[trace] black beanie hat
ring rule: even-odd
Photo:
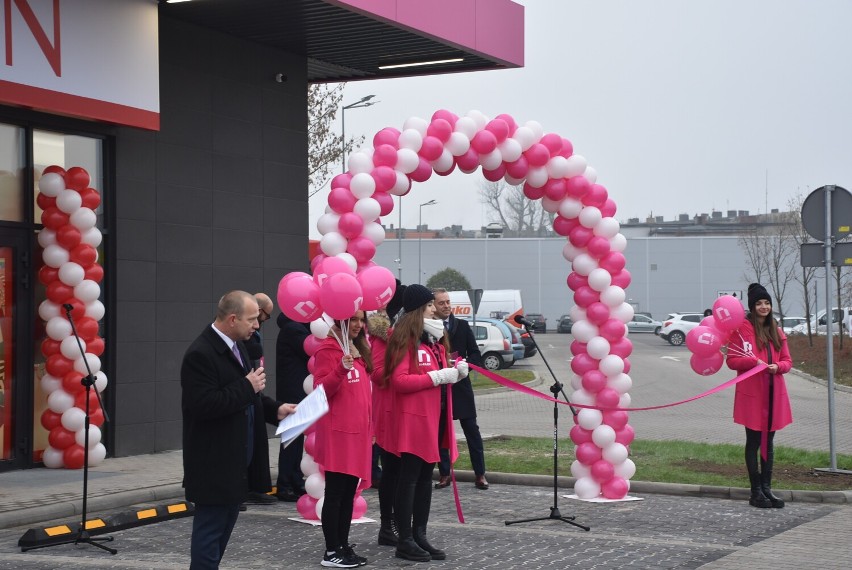
[[[434,300],[434,296],[431,290],[419,284],[413,284],[406,287],[402,297],[402,307],[407,312],[411,312],[425,305],[430,301]]]
[[[749,310],[753,312],[757,301],[762,300],[768,300],[772,305],[772,299],[765,288],[761,285],[757,283],[753,283],[748,286],[747,298]]]
[[[402,308],[404,291],[408,288],[400,283],[399,279],[396,279],[396,288],[394,293],[386,308],[386,312],[392,320],[400,310]]]

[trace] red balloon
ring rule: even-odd
[[[42,353],[46,356],[50,356],[59,352],[60,348],[60,342],[48,337],[43,340],[41,345],[41,349]]]
[[[94,263],[85,269],[85,273],[84,271],[85,278],[94,281],[98,283],[102,281],[104,276],[104,272],[102,266],[96,263]]]
[[[56,207],[56,198],[54,197],[48,196],[40,192],[39,192],[36,199],[37,204],[42,210],[46,210],[52,207]]]
[[[97,261],[98,255],[97,250],[89,244],[81,243],[70,251],[70,259],[84,267],[88,267]]]
[[[71,224],[66,224],[56,230],[56,240],[59,245],[70,251],[79,245],[81,241],[81,234],[80,230]]]
[[[49,229],[57,230],[62,226],[68,224],[69,220],[69,216],[56,207],[52,207],[45,209],[42,213],[42,224]]]
[[[94,388],[88,392],[89,407],[88,409],[90,415],[99,405],[98,396]],[[88,393],[84,390],[79,392],[75,396],[75,406],[86,412],[86,395]]]
[[[43,285],[47,285],[52,282],[58,280],[58,268],[54,268],[47,265],[43,265],[39,270],[38,275],[39,280]]]
[[[73,167],[68,169],[65,176],[66,186],[67,188],[71,188],[79,192],[87,188],[91,180],[88,172],[84,169],[80,167]]]
[[[82,199],[82,206],[95,210],[99,206],[101,202],[101,198],[99,192],[92,188],[86,188],[80,192]]]
[[[84,461],[84,451],[81,445],[75,444],[65,450],[63,456],[65,467],[71,469],[78,469],[82,468]]]
[[[104,416],[102,411],[98,405],[90,412],[90,424],[100,427],[104,424]]]
[[[57,413],[47,408],[41,415],[41,425],[46,429],[50,431],[57,427],[61,426],[61,420],[62,414]]]
[[[51,430],[48,436],[48,442],[51,447],[58,449],[66,449],[75,444],[75,434],[61,426]]]
[[[48,373],[57,378],[64,378],[64,376],[73,370],[73,362],[62,355],[58,353],[48,357],[46,361],[45,368]]]
[[[105,348],[105,344],[103,339],[99,337],[95,337],[87,341],[86,351],[93,354],[100,357],[103,353]]]
[[[73,296],[74,292],[73,288],[65,284],[58,280],[49,283],[46,288],[46,295],[49,300],[60,305],[64,303]]]
[[[98,322],[90,317],[83,317],[78,320],[77,325],[78,334],[88,343],[90,339],[94,338],[98,335],[99,329]]]
[[[85,316],[85,305],[78,299],[73,297],[64,302],[67,304],[71,304],[72,306],[71,315],[75,320],[79,320]]]
[[[60,166],[56,165],[51,165],[42,170],[42,175],[50,173],[59,173],[64,179],[66,172],[64,168]]]
[[[75,395],[78,393],[83,392],[85,388],[81,382],[83,375],[76,371],[73,370],[66,374],[62,379],[62,386],[65,391],[70,394]]]

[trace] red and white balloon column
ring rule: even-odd
[[[627,423],[627,413],[610,409],[630,405],[629,355],[632,349],[625,324],[633,318],[633,307],[625,302],[625,289],[630,282],[623,254],[627,243],[614,216],[617,208],[604,186],[597,184],[597,173],[582,156],[575,154],[572,143],[558,134],[544,132],[543,126],[533,120],[520,125],[506,113],[491,119],[475,110],[462,117],[441,109],[429,121],[415,117],[406,120],[401,131],[387,126],[373,137],[373,148],[362,149],[348,156],[348,171],[333,178],[326,211],[317,222],[322,253],[312,260],[312,269],[327,275],[323,284],[305,274],[289,274],[279,285],[279,302],[285,314],[306,323],[319,317],[328,303],[327,313],[337,318],[351,317],[353,305],[363,302],[362,308],[370,311],[372,303],[390,300],[392,274],[370,275],[376,248],[386,235],[378,219],[393,211],[393,195],[407,195],[413,182],[425,182],[434,173],[444,177],[457,168],[468,174],[481,168],[485,178],[493,182],[502,179],[513,185],[523,184],[524,193],[530,200],[541,200],[545,211],[555,214],[554,231],[568,238],[562,254],[573,266],[567,284],[574,293],[574,321],[573,402],[602,408],[582,411],[570,435],[577,447],[572,471],[578,479],[575,490],[581,498],[624,498],[636,466],[627,457],[634,430]],[[326,265],[336,259],[345,260],[347,268],[339,270]],[[369,278],[370,289],[357,290]],[[340,308],[340,317],[331,314]]]
[[[101,370],[100,356],[104,349],[104,341],[99,336],[99,321],[104,317],[105,307],[99,300],[103,269],[97,262],[102,235],[96,225],[97,219],[94,211],[100,203],[100,193],[89,187],[90,177],[84,168],[72,167],[66,171],[57,165],[45,168],[39,183],[38,205],[42,208],[42,229],[38,237],[44,263],[37,276],[46,289],[47,299],[41,303],[38,310],[40,318],[45,321],[47,337],[40,348],[46,358],[45,373],[41,380],[41,388],[47,396],[48,409],[41,415],[41,423],[49,432],[48,445],[43,454],[44,466],[51,468],[81,468],[84,462],[86,391],[81,379],[88,374],[86,364],[95,378],[94,389],[101,393],[107,385],[107,377]],[[90,422],[88,460],[90,466],[99,465],[107,455],[101,440],[101,427],[104,419],[95,391],[91,391],[89,398]],[[64,308],[66,304],[72,306],[71,313],[86,356],[81,353]]]

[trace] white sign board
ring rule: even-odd
[[[159,130],[158,10],[156,0],[7,0],[0,5],[0,103],[154,130]]]

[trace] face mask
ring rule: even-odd
[[[439,339],[443,337],[445,330],[444,331],[443,321],[438,319],[424,319],[424,330],[431,335],[437,339]]]

